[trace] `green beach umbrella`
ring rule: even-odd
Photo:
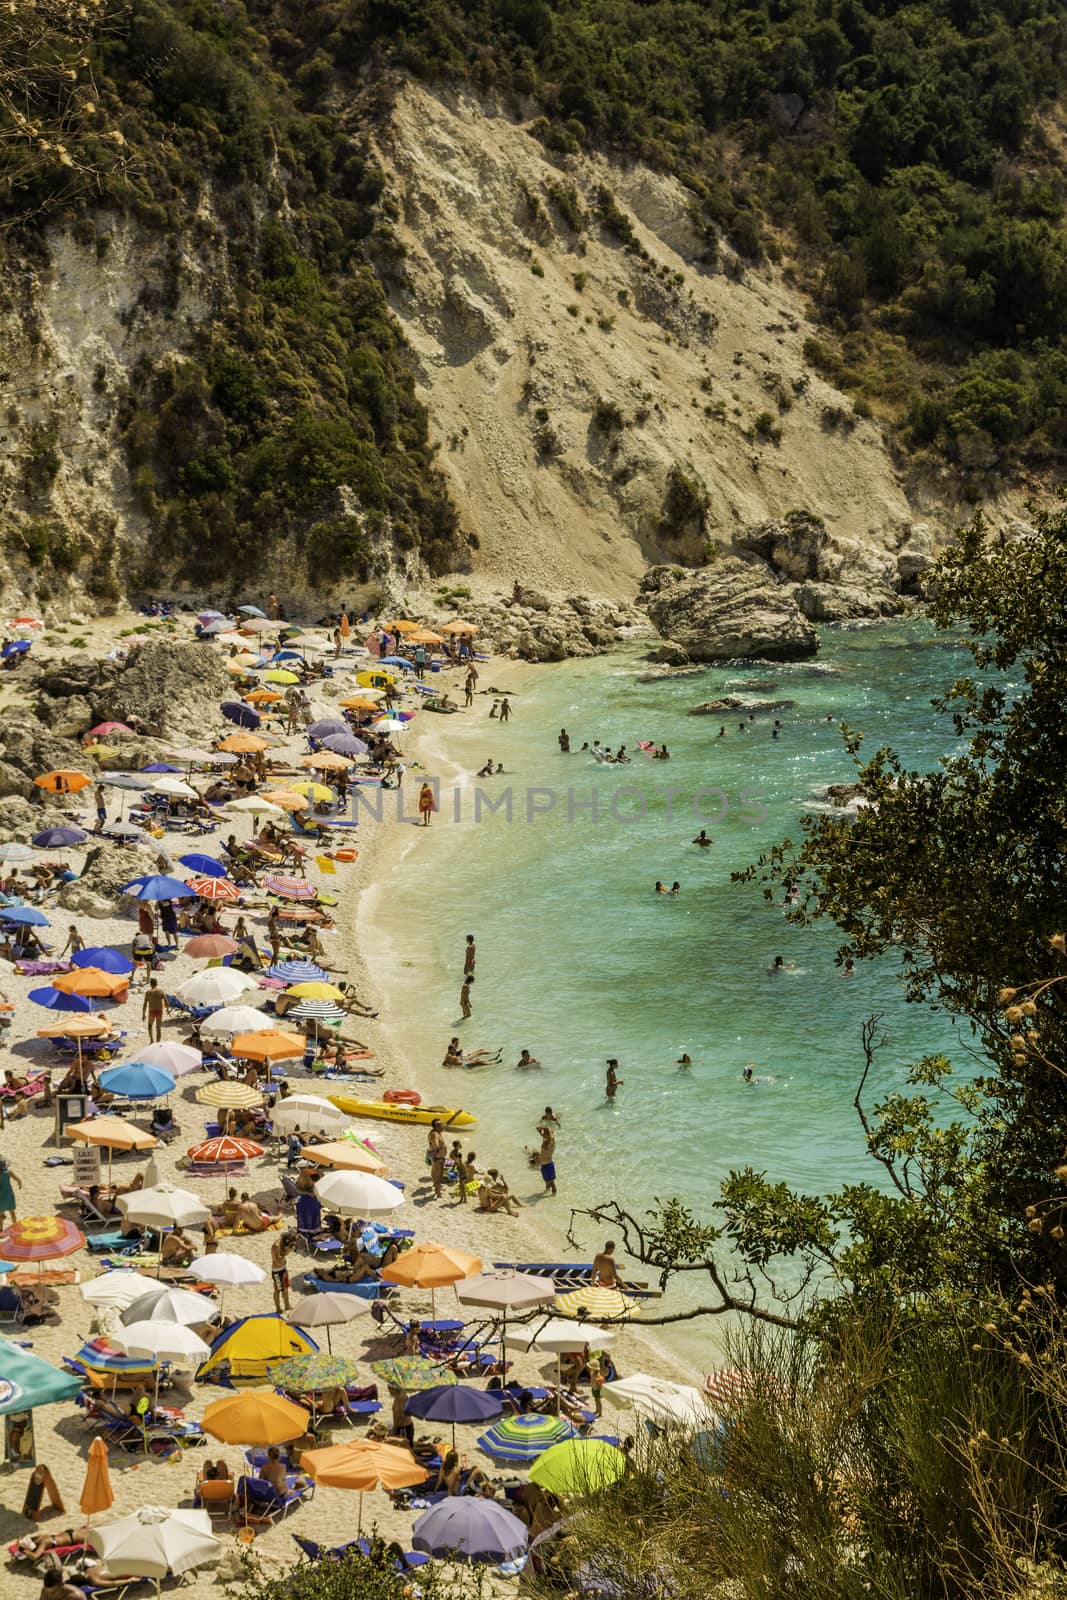
[[[604,1440],[579,1438],[555,1445],[540,1455],[531,1468],[530,1478],[544,1490],[561,1495],[588,1494],[602,1490],[621,1477],[626,1467],[626,1456],[620,1449]]]
[[[272,1381],[281,1388],[301,1394],[319,1390],[346,1386],[359,1377],[359,1365],[354,1359],[319,1351],[295,1356],[270,1366],[269,1371]]]
[[[82,1388],[82,1380],[66,1373],[4,1338],[0,1338],[0,1415],[26,1411],[42,1405],[72,1400]]]
[[[371,1371],[391,1387],[410,1392],[414,1392],[434,1387],[457,1383],[456,1375],[448,1368],[422,1357],[405,1356],[371,1362]]]
[[[488,1454],[503,1461],[522,1463],[534,1461],[551,1447],[574,1437],[575,1431],[569,1422],[557,1416],[534,1413],[505,1417],[493,1425],[478,1441],[479,1447]]]

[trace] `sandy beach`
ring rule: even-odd
[[[336,927],[322,935],[330,964],[380,1016],[347,1024],[371,1049],[382,1079],[357,1091],[376,1099],[383,1087],[412,1088],[437,1102],[444,1042],[421,1016],[420,995],[439,976],[405,968],[402,931],[391,918],[389,887],[399,873],[415,873],[426,852],[457,852],[457,881],[477,869],[464,826],[417,827],[386,806],[381,823],[361,822],[358,860],[324,877],[308,859],[309,881],[337,896]],[[562,1239],[570,1209],[565,1198],[533,1215],[482,1214],[450,1197],[435,1203],[424,1166],[426,1129],[367,1122],[360,1124],[408,1191],[397,1223],[414,1228],[419,1242],[454,1244],[492,1261],[575,1258]],[[223,1457],[237,1476],[242,1469],[241,1452],[209,1441],[206,1450],[190,1450],[175,1464],[111,1451],[115,1504],[102,1520],[111,1520],[141,1505],[189,1506],[201,1459]],[[0,1130],[0,1148],[22,1185],[17,1194],[19,1217],[53,1214],[70,1168],[44,1166],[44,1157],[56,1153],[51,1110],[36,1109]],[[92,1431],[78,1407],[67,1403],[35,1412],[37,1459],[50,1467],[66,1511],[41,1523],[44,1531],[80,1524],[78,1503]],[[424,771],[448,784],[468,782],[463,716],[422,716],[403,740],[404,761],[416,764],[403,785],[411,807]],[[270,1569],[288,1565],[296,1555],[291,1533],[329,1544],[354,1518],[354,1501],[339,1490],[323,1489],[282,1524],[257,1532],[256,1553]],[[3,1330],[54,1363],[75,1354],[85,1338],[105,1328],[73,1282],[56,1288],[58,1316],[33,1327]],[[221,1195],[222,1181],[190,1180],[177,1167],[188,1145],[203,1135],[209,1112],[193,1098],[207,1077],[198,1071],[179,1079],[172,1100],[181,1135],[153,1153],[161,1179],[197,1189],[209,1202]],[[26,998],[35,981],[15,974],[5,962],[0,983],[14,1007],[4,1065],[19,1070],[56,1061],[36,1031],[55,1019]],[[112,945],[128,951],[135,926],[130,909],[106,917],[74,916],[44,899],[48,941],[58,949],[75,921],[87,945]],[[615,1346],[621,1370],[658,1372],[693,1382],[666,1341],[627,1326]],[[366,1317],[333,1331],[333,1350],[362,1361],[397,1353],[397,1340]],[[22,1468],[5,1472],[0,1491],[0,1536],[6,1544],[29,1531],[20,1511],[28,1473]],[[272,1213],[281,1207],[280,1157],[268,1155],[253,1162],[240,1182]],[[522,696],[536,694],[537,669],[496,658],[482,666],[482,683]],[[406,1547],[414,1513],[396,1511],[383,1493],[367,1497],[365,1520]],[[451,1073],[451,1102],[478,1114],[479,1099],[493,1090],[492,1074]],[[146,1034],[140,986],[114,1014],[129,1035],[123,1059],[133,1061]],[[164,1396],[195,1420],[221,1392],[188,1377]],[[92,789],[42,806],[38,826],[65,816],[93,825]],[[226,1313],[237,1316],[271,1309],[270,1280],[256,1286],[226,1291]],[[202,845],[165,832],[152,848],[173,858],[192,849],[213,851],[231,829],[225,825]],[[223,1246],[268,1267],[272,1232],[223,1240]],[[138,619],[118,618],[90,629],[94,654],[108,650]],[[315,714],[327,714],[347,683],[336,677],[310,689]],[[23,1565],[10,1570],[8,1592],[17,1597],[37,1595],[40,1577]],[[400,1290],[392,1302],[399,1316],[429,1314],[429,1294]],[[172,989],[204,965],[181,953],[165,970],[165,988]],[[220,1568],[198,1570],[186,1587],[205,1596],[229,1570],[228,1556]],[[526,1382],[554,1373],[554,1363],[518,1358],[511,1373]],[[476,1450],[477,1430],[460,1428],[458,1442],[473,1464],[490,1465]],[[126,1181],[144,1165],[144,1156],[117,1156],[116,1175]],[[94,1258],[85,1251],[68,1260],[84,1283],[97,1270]],[[266,900],[255,893],[248,914],[254,932],[263,936]],[[285,765],[305,746],[302,734],[270,755]],[[167,1016],[162,1037],[180,1040],[188,1030],[177,1017]],[[455,1303],[450,1289],[437,1294],[438,1314],[448,1315]],[[158,747],[193,736],[189,727],[170,730]],[[63,852],[76,872],[88,845]],[[223,1553],[234,1550],[232,1528],[222,1527]],[[291,1256],[296,1299],[303,1258]],[[493,1164],[493,1152],[478,1147],[480,1167]],[[459,679],[454,671],[444,678],[456,699]],[[611,1415],[602,1431],[627,1431]],[[315,1087],[296,1076],[290,1080],[296,1091]],[[12,685],[5,706],[18,703],[19,689]],[[146,870],[139,855],[129,875]],[[235,830],[244,838],[247,818]],[[135,1120],[147,1123],[148,1107]]]

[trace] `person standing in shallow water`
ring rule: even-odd
[[[476,963],[476,944],[474,935],[470,934],[466,936],[463,973],[466,977],[474,974]]]
[[[618,1088],[625,1081],[618,1078],[617,1074],[618,1062],[617,1058],[610,1058],[607,1063],[607,1071],[605,1087],[606,1098],[610,1101],[614,1100]]]
[[[570,741],[568,732],[565,728],[561,728],[558,738],[559,748],[562,753],[570,753]]]
[[[472,1009],[470,995],[471,987],[475,981],[473,973],[465,974],[460,993],[461,1016],[464,1021],[472,1016]]]
[[[549,1124],[543,1123],[537,1128],[542,1140],[538,1158],[541,1175],[545,1184],[546,1193],[553,1196],[557,1195],[556,1170],[554,1159],[556,1144],[555,1134]]]

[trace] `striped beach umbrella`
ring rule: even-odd
[[[739,1407],[763,1394],[771,1394],[780,1397],[785,1394],[785,1386],[771,1374],[759,1374],[734,1366],[721,1368],[705,1377],[704,1392],[712,1409],[718,1407],[728,1411]]]
[[[85,1245],[85,1237],[72,1221],[52,1215],[28,1217],[14,1223],[0,1235],[0,1257],[13,1262],[42,1262],[63,1257],[81,1250]]]
[[[309,981],[328,981],[328,973],[318,965],[308,961],[290,960],[277,963],[267,969],[267,976],[285,981],[289,985]]]
[[[235,903],[241,899],[241,890],[233,883],[224,877],[206,876],[194,877],[186,880],[190,890],[200,898],[216,902]]]
[[[496,1459],[508,1462],[523,1463],[535,1460],[546,1450],[557,1444],[575,1437],[575,1430],[565,1418],[535,1413],[504,1417],[477,1440],[481,1449]]]
[[[316,898],[317,891],[306,879],[283,875],[269,875],[263,879],[263,885],[268,891],[282,898],[297,900],[311,900]]]
[[[303,1000],[286,1014],[290,1017],[305,1022],[312,1022],[316,1025],[336,1025],[343,1022],[346,1014],[343,1008],[330,1001],[320,1000]]]
[[[187,1149],[188,1160],[198,1165],[240,1162],[263,1156],[264,1147],[251,1140],[225,1135],[201,1142]]]
[[[614,1288],[588,1285],[558,1296],[555,1302],[554,1310],[563,1316],[585,1318],[593,1322],[622,1320],[634,1316],[640,1309],[639,1302]]]
[[[205,1085],[196,1091],[195,1098],[198,1103],[224,1109],[247,1109],[262,1106],[264,1095],[243,1082],[216,1081]]]

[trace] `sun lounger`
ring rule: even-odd
[[[236,1501],[236,1486],[232,1479],[208,1479],[198,1476],[194,1492],[194,1507],[206,1509],[210,1518],[227,1518],[234,1512]]]
[[[283,1497],[264,1479],[243,1474],[237,1483],[236,1498],[238,1515],[248,1522],[263,1522],[274,1524],[314,1494],[314,1483],[300,1489],[293,1488]]]
[[[356,1282],[348,1282],[317,1277],[313,1272],[304,1273],[304,1284],[313,1291],[355,1294],[367,1299],[377,1299],[389,1293],[392,1286],[378,1279],[369,1278]]]

